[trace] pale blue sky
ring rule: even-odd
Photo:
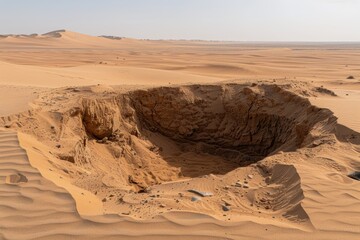
[[[113,35],[139,38],[162,39],[193,39],[216,40],[263,41],[360,41],[360,0],[0,0],[0,34],[13,33],[42,33],[59,29],[66,29],[92,35]]]

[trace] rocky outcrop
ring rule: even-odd
[[[204,143],[206,149],[212,153],[216,152],[222,155],[232,152],[236,155],[242,154],[253,156],[263,157],[281,147],[285,150],[294,150],[302,144],[316,123],[333,117],[330,111],[312,106],[309,101],[279,87],[275,85],[267,85],[250,87],[242,85],[206,86],[195,85],[178,88],[165,87],[131,93],[131,98],[140,124],[146,129],[160,133],[176,141],[186,143]]]
[[[118,104],[115,99],[83,99],[82,106],[83,104],[83,123],[87,132],[97,138],[102,139],[106,137],[110,137],[115,131],[115,130],[119,128],[121,118]]]

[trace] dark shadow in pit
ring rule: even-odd
[[[332,131],[336,120],[331,111],[315,107],[306,99],[299,96],[276,85],[249,85],[228,84],[223,86],[217,85],[194,85],[177,88],[171,87],[165,87],[133,92],[129,95],[132,106],[136,114],[137,126],[145,131],[167,137],[165,140],[152,139],[152,134],[145,135],[152,143],[162,149],[159,153],[170,165],[180,168],[183,175],[193,177],[210,174],[224,174],[236,168],[254,163],[277,151],[296,151],[305,140],[313,127],[321,122],[325,122],[327,131]],[[175,151],[169,151],[168,143],[173,144]],[[203,169],[200,173],[196,168]]]
[[[220,175],[224,175],[240,167],[244,167],[254,163],[264,158],[265,157],[250,157],[240,152],[228,149],[224,149],[204,143],[188,142],[178,142],[171,139],[158,133],[155,133],[144,129],[141,134],[145,136],[149,140],[159,149],[158,154],[171,166],[180,169],[181,177],[188,177],[195,178],[211,174]]]
[[[235,163],[217,156],[211,156],[204,154],[197,154],[188,152],[188,153],[184,152],[184,153],[178,156],[162,156],[163,159],[167,161],[168,164],[181,170],[181,175],[179,176],[185,177],[189,177],[194,178],[203,176],[211,174],[220,175],[224,175],[238,168],[240,166]]]

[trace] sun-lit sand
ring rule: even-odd
[[[0,37],[0,239],[283,239],[358,239],[360,234],[360,182],[348,177],[351,172],[360,171],[360,43],[256,43],[189,41],[158,41],[96,37],[64,30],[41,35]]]

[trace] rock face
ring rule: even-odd
[[[28,182],[28,181],[27,177],[20,173],[18,173],[16,174],[8,175],[6,178],[6,183],[11,184],[17,184],[24,183]]]
[[[293,150],[301,145],[310,132],[318,122],[323,121],[335,122],[330,111],[312,106],[309,101],[283,89],[275,85],[266,85],[250,87],[236,84],[220,86],[189,86],[177,88],[166,87],[153,89],[145,91],[135,91],[130,95],[139,121],[143,127],[154,132],[158,132],[179,142],[186,143],[201,143],[202,151],[231,158],[238,156],[264,157],[282,146],[286,150]]]
[[[105,99],[107,100],[99,99],[83,99],[82,106],[83,104],[83,122],[87,132],[91,134],[98,139],[102,139],[106,137],[110,137],[115,130],[119,128],[121,116],[120,115],[119,107],[115,99],[111,100]]]

